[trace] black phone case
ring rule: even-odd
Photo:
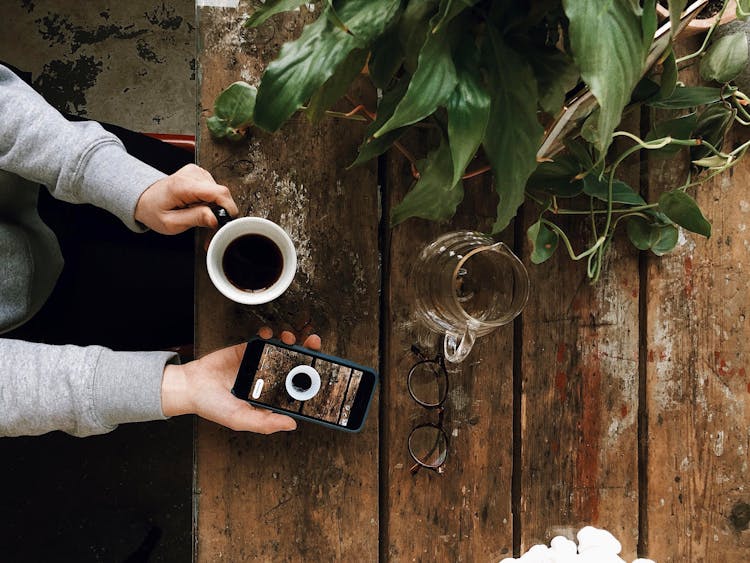
[[[353,433],[359,432],[367,419],[374,394],[379,382],[378,372],[370,368],[350,361],[346,359],[326,354],[296,345],[288,345],[277,339],[263,339],[258,336],[249,340],[247,348],[242,360],[234,385],[231,391],[233,395],[255,406],[283,414],[299,420],[311,422],[337,430]],[[253,360],[250,353],[252,342],[261,342],[265,345],[270,345],[362,371],[372,375],[374,382],[366,404],[362,422],[358,428],[351,428],[335,424],[302,414],[288,411],[248,399],[252,383],[257,367],[258,358]]]

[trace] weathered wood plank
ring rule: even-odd
[[[750,295],[744,275],[750,264],[750,242],[746,230],[750,208],[743,190],[750,179],[750,162],[744,161],[732,170],[690,191],[714,228],[710,240],[682,231],[675,252],[659,259],[650,259],[647,274],[647,333],[646,392],[648,419],[648,454],[646,507],[647,553],[660,562],[750,561],[750,491],[748,487],[748,451],[750,447],[750,349],[747,344],[750,330],[745,317]],[[652,159],[649,164],[650,199],[682,185],[687,177],[688,154],[667,161]],[[702,38],[691,38],[679,44],[678,55],[698,50]],[[696,66],[681,74],[691,85],[700,82]]]
[[[634,559],[638,537],[638,480],[637,449],[639,305],[639,267],[636,253],[626,240],[618,240],[611,250],[601,278],[593,287],[587,279],[585,260],[572,262],[561,242],[554,256],[542,265],[529,265],[532,288],[529,301],[522,318],[521,483],[520,519],[521,553],[536,543],[548,544],[554,535],[563,535],[574,540],[576,531],[587,524],[607,528],[622,542],[624,559]],[[564,224],[577,253],[588,238],[589,216],[577,216]],[[630,164],[623,179],[638,189],[638,164]],[[538,210],[527,207],[525,211],[526,229],[538,219]],[[524,257],[528,257],[531,250],[526,239]]]
[[[197,267],[197,354],[248,338],[264,323],[276,328],[313,329],[322,336],[324,350],[367,365],[378,366],[378,189],[374,165],[347,171],[363,133],[362,125],[329,121],[312,128],[303,116],[297,116],[279,133],[271,135],[255,132],[250,140],[233,145],[211,141],[204,125],[216,95],[231,82],[242,79],[255,84],[283,41],[299,33],[305,9],[300,17],[276,19],[253,31],[241,27],[245,4],[238,10],[199,7],[199,55],[198,64],[200,111],[199,163],[230,188],[243,214],[263,216],[280,223],[290,234],[298,251],[299,267],[295,282],[286,294],[269,306],[243,307],[229,303],[210,285],[200,250]],[[232,432],[200,420],[197,425],[195,490],[197,561],[287,560],[330,561],[378,559],[378,425],[376,404],[362,434],[352,435],[302,423],[295,433],[266,437]]]
[[[421,249],[439,235],[454,230],[490,229],[496,205],[486,176],[466,181],[466,200],[451,224],[438,224],[412,219],[392,230],[387,261],[389,274],[386,300],[390,318],[384,318],[385,327],[387,380],[383,383],[384,416],[381,421],[383,436],[381,449],[384,485],[383,546],[385,558],[390,561],[497,561],[512,554],[511,478],[512,472],[512,400],[513,326],[504,327],[478,341],[466,361],[458,366],[449,366],[450,387],[443,426],[451,439],[443,476],[424,469],[413,475],[409,472],[412,462],[408,452],[407,439],[412,427],[426,421],[437,422],[438,415],[427,411],[412,400],[407,391],[406,380],[409,369],[419,359],[409,348],[415,343],[432,356],[442,347],[440,340],[415,324],[414,298],[408,286],[409,269]],[[395,150],[388,155],[387,180],[391,204],[400,201],[413,181],[407,160]],[[426,144],[422,144],[415,151],[426,151]]]
[[[750,225],[750,200],[744,190],[750,180],[750,162],[746,162],[690,192],[713,225],[713,234],[709,240],[683,231],[674,254],[651,261],[648,271],[648,352],[647,373],[649,457],[648,462],[648,554],[660,562],[750,561],[750,499],[748,457],[750,446],[750,330],[747,319],[750,290],[746,279],[750,264],[750,237],[746,228]],[[654,162],[650,185],[656,194],[683,184],[686,170],[673,162]]]

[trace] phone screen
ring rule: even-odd
[[[294,415],[327,423],[349,429],[357,429],[362,425],[376,378],[372,372],[326,358],[261,341],[250,341],[246,355],[251,359],[243,364],[241,371],[246,370],[245,376],[250,385],[235,385],[235,394],[256,405],[268,407]]]

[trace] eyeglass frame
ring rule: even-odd
[[[447,398],[450,385],[449,377],[443,354],[439,353],[431,360],[415,345],[411,345],[411,351],[420,359],[412,365],[407,376],[407,389],[411,398],[420,406],[430,411],[437,410],[438,414],[437,424],[429,422],[418,425],[412,428],[407,440],[407,445],[410,455],[415,463],[410,469],[410,473],[415,474],[423,467],[442,475],[445,470],[444,465],[446,461],[450,442],[448,435],[443,424],[445,410],[443,406]],[[437,403],[428,403],[421,400],[415,394],[411,383],[412,377],[418,367],[427,364],[437,364],[445,380],[445,390]],[[442,436],[445,442],[446,452],[439,464],[433,465],[425,463],[416,456],[411,446],[411,440],[417,430],[427,427],[435,428]]]

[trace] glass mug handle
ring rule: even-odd
[[[462,335],[454,332],[446,332],[444,339],[444,356],[447,361],[453,363],[460,363],[467,357],[475,341],[476,336],[475,333],[467,328]]]

